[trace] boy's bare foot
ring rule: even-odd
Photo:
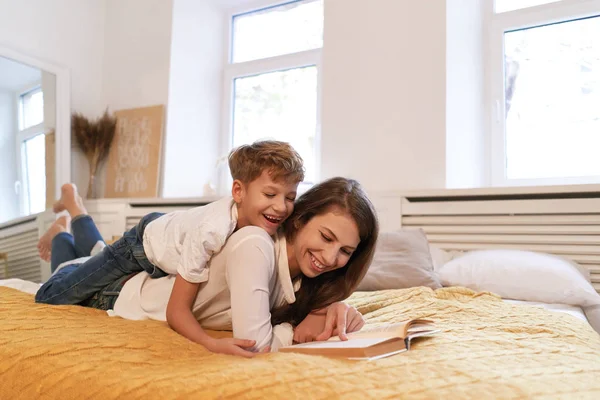
[[[50,261],[51,250],[51,246],[53,238],[59,233],[67,231],[68,224],[70,223],[70,217],[66,216],[62,216],[56,220],[39,240],[37,246],[40,257],[41,258],[46,261]]]
[[[58,213],[65,210],[69,213],[72,218],[82,214],[87,214],[87,211],[83,205],[83,201],[81,197],[78,193],[76,185],[71,183],[67,183],[61,186],[61,196],[59,200],[54,203],[53,208],[54,213]]]

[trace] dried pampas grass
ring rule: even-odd
[[[107,109],[102,116],[96,120],[92,121],[88,119],[79,113],[73,113],[72,117],[71,128],[77,144],[84,154],[89,163],[90,178],[88,187],[87,198],[96,198],[95,179],[98,168],[108,155],[115,134],[116,126],[116,118],[109,115]]]

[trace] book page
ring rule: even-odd
[[[414,333],[430,331],[436,329],[432,321],[423,319],[415,319],[413,320],[406,320],[401,322],[376,326],[372,326],[366,327],[357,332],[347,334],[349,340],[354,339],[389,338],[394,337],[405,338],[411,334]],[[333,342],[342,341],[338,336],[334,336],[327,340]]]
[[[405,328],[409,321],[403,321],[403,322],[391,324],[387,324],[382,326],[371,327],[367,327],[357,332],[347,334],[348,339],[362,339],[399,337],[403,337],[403,332],[405,332]],[[333,336],[327,341],[341,341],[338,336]]]
[[[435,329],[433,325],[431,324],[414,324],[416,325],[410,325],[407,331],[409,335],[414,333],[431,331]]]
[[[363,348],[367,347],[389,340],[389,337],[378,338],[362,338],[354,339],[346,341],[328,341],[312,342],[294,345],[288,347],[301,348]]]

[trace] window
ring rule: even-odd
[[[26,214],[38,213],[45,210],[46,198],[45,153],[45,134],[43,125],[44,113],[43,93],[41,87],[36,87],[20,94],[18,98],[18,111],[19,131],[17,135],[17,149],[19,172],[21,209]]]
[[[322,1],[299,1],[233,16],[233,28],[232,59],[233,63],[262,59],[270,57],[321,48],[323,44],[323,6]]]
[[[303,157],[306,169],[305,183],[310,184],[318,179],[318,162],[320,83],[319,79],[321,51],[323,43],[323,0],[304,0],[269,6],[261,9],[231,15],[231,38],[230,59],[225,70],[225,125],[226,137],[224,153],[229,152],[231,148],[263,139],[273,139],[289,142]]]
[[[41,133],[30,139],[24,141],[23,148],[24,184],[25,193],[24,195],[25,201],[30,213],[37,213],[45,210],[46,181],[45,170],[45,134]]]
[[[495,0],[495,12],[499,13],[522,9],[528,8],[545,4],[557,2],[562,0]]]
[[[39,87],[20,95],[19,112],[20,130],[28,129],[43,122],[43,91]]]
[[[532,7],[499,15],[498,6],[518,3],[507,0],[496,0],[496,13],[493,18],[491,37],[491,69],[493,103],[496,108],[493,113],[492,146],[492,183],[496,185],[518,185],[600,183],[600,159],[597,154],[600,144],[600,15],[599,1],[566,0],[558,1],[535,1],[523,2],[519,8]]]

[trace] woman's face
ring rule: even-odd
[[[296,277],[301,273],[310,278],[315,277],[323,273],[344,267],[357,247],[360,241],[359,232],[356,222],[344,211],[337,208],[333,208],[325,213],[315,216],[304,226],[300,228],[292,244],[288,243],[288,253],[290,269],[292,277]]]

